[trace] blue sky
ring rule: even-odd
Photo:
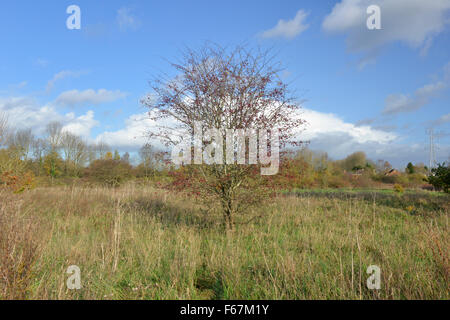
[[[19,0],[3,3],[0,12],[0,111],[6,112],[13,128],[32,127],[38,135],[49,121],[60,120],[67,129],[91,141],[103,141],[122,151],[135,151],[145,142],[144,133],[150,124],[139,101],[149,90],[148,81],[154,74],[171,71],[166,60],[175,60],[184,46],[198,48],[207,40],[226,46],[247,43],[251,46],[272,47],[286,68],[285,79],[304,101],[304,116],[310,124],[302,134],[303,140],[310,140],[310,148],[326,151],[334,158],[341,158],[352,152],[363,150],[374,160],[384,159],[401,168],[409,161],[428,163],[428,140],[426,129],[432,126],[437,134],[437,161],[449,160],[450,149],[450,0],[410,0],[270,1],[81,1],[32,1]],[[381,9],[381,30],[368,30],[366,26],[366,7],[376,3]],[[69,30],[66,26],[66,8],[73,3],[81,8],[81,30]]]

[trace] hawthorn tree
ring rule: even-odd
[[[296,131],[305,123],[296,112],[300,107],[291,96],[287,85],[280,76],[282,69],[270,51],[254,50],[239,46],[230,50],[214,44],[207,44],[199,50],[185,49],[179,62],[170,63],[177,77],[157,76],[151,84],[152,91],[142,102],[149,110],[150,119],[154,121],[155,126],[149,129],[149,137],[158,138],[168,146],[174,146],[187,137],[193,136],[196,123],[202,123],[203,128],[219,130],[224,143],[217,141],[205,131],[200,147],[203,155],[208,151],[206,145],[215,144],[224,148],[222,152],[216,148],[211,154],[217,161],[217,155],[224,160],[208,164],[185,165],[179,170],[174,171],[174,184],[190,191],[205,201],[219,200],[225,224],[229,229],[233,228],[235,214],[254,204],[260,203],[267,193],[262,192],[261,187],[268,179],[261,177],[259,169],[261,165],[246,163],[227,163],[226,158],[226,129],[257,130],[271,131],[270,135],[279,135],[279,147],[283,147],[288,143],[297,143],[294,139]],[[269,155],[275,150],[271,143],[259,140],[259,146],[266,145]],[[188,155],[195,155],[195,144],[187,151]],[[244,153],[249,157],[250,149]],[[233,156],[238,155],[233,148]]]

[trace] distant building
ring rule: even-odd
[[[396,176],[400,175],[400,172],[398,170],[394,169],[391,169],[385,173],[385,176]]]

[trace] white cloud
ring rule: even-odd
[[[11,110],[25,106],[31,106],[35,105],[35,101],[32,99],[28,97],[9,97],[7,98],[0,98],[0,110],[7,112]]]
[[[331,156],[335,158],[342,158],[349,154],[358,150],[362,150],[368,152],[373,152],[377,150],[382,150],[399,138],[395,133],[387,132],[382,130],[378,130],[368,125],[358,125],[346,122],[334,114],[323,113],[308,109],[303,109],[301,117],[307,121],[307,127],[299,136],[301,140],[310,142],[309,147],[312,149],[326,151]]]
[[[375,160],[382,159],[387,160],[397,168],[402,168],[410,161],[417,163],[426,161],[426,153],[428,146],[426,143],[409,143],[404,136],[389,131],[393,128],[382,128],[370,125],[361,125],[358,127],[354,124],[346,122],[336,115],[318,112],[308,109],[303,109],[304,111],[301,116],[308,121],[309,125],[299,136],[303,141],[310,141],[309,148],[314,150],[327,152],[330,157],[334,159],[341,159],[356,151],[364,151],[370,159]],[[447,157],[450,151],[450,146],[439,145],[438,160],[441,161]],[[440,118],[444,121],[449,119],[449,114]]]
[[[424,56],[432,44],[433,38],[445,29],[449,21],[450,0],[434,0],[430,1],[418,0],[343,0],[335,5],[331,12],[324,20],[322,26],[325,31],[332,33],[345,34],[347,38],[347,46],[350,51],[374,56],[384,45],[399,41],[412,47],[421,49],[420,53]],[[368,30],[366,23],[368,17],[366,10],[369,5],[378,5],[381,9],[381,30]]]
[[[433,125],[438,126],[445,124],[450,123],[450,113],[449,113],[442,116],[436,120],[432,122]]]
[[[307,129],[298,133],[298,139],[305,141],[309,141],[311,149],[323,150],[328,152],[330,156],[338,158],[343,157],[358,150],[364,150],[369,152],[383,151],[394,141],[399,138],[396,134],[374,129],[369,126],[358,126],[344,121],[334,114],[327,114],[308,109],[302,109],[301,114],[296,115],[308,121]],[[96,140],[105,142],[112,146],[127,149],[137,149],[149,141],[147,134],[151,128],[155,128],[157,124],[149,118],[147,113],[131,115],[125,122],[125,128],[115,131],[106,131],[96,137]],[[161,142],[155,139],[150,141],[154,145],[160,148],[165,148]],[[158,125],[168,125],[166,124],[158,123]],[[383,154],[388,158],[389,154]]]
[[[56,98],[55,103],[56,105],[67,106],[85,105],[88,104],[98,105],[104,103],[115,101],[125,97],[126,93],[122,92],[119,90],[111,91],[104,89],[100,89],[96,91],[92,89],[88,89],[83,91],[74,90],[68,91],[62,93]]]
[[[135,30],[140,27],[141,23],[132,13],[130,8],[125,7],[121,7],[117,12],[117,22],[121,30],[131,29]]]
[[[294,18],[291,20],[286,21],[282,19],[278,21],[277,25],[273,28],[264,32],[260,35],[264,38],[271,38],[282,37],[288,39],[292,39],[294,38],[304,31],[309,27],[305,22],[306,18],[308,14],[303,11],[304,10],[299,10]]]
[[[61,114],[55,110],[52,106],[48,105],[41,106],[33,99],[26,97],[9,97],[7,98],[0,98],[0,110],[6,113],[11,129],[17,129],[30,128],[37,134],[43,134],[47,124],[53,121],[57,121],[61,122],[66,130],[79,135],[88,139],[92,128],[98,125],[98,123],[94,118],[94,111],[89,111],[85,114],[77,117],[74,113]]]
[[[302,134],[303,138],[309,140],[313,140],[317,135],[327,133],[345,133],[352,137],[353,140],[359,143],[364,143],[372,141],[376,141],[382,144],[386,144],[398,137],[395,134],[386,132],[379,130],[375,130],[368,125],[362,125],[358,126],[344,121],[334,114],[323,113],[308,109],[303,109],[302,117],[308,122],[307,129]]]
[[[115,131],[106,131],[97,136],[95,140],[99,142],[101,141],[113,146],[120,148],[132,150],[137,150],[145,144],[150,143],[154,146],[160,149],[165,149],[167,148],[162,141],[154,137],[149,139],[149,131],[157,131],[162,128],[174,128],[178,126],[177,121],[173,118],[168,118],[156,121],[151,119],[151,117],[148,112],[132,115],[125,120],[125,128]],[[170,130],[173,134],[171,138],[175,140],[179,137],[175,135],[175,131]],[[185,136],[183,133],[181,136]]]
[[[441,92],[450,87],[450,74],[449,63],[444,68],[444,75],[442,79],[437,81],[433,83],[428,84],[416,90],[413,95],[397,94],[392,94],[387,97],[385,101],[385,106],[383,112],[383,114],[389,115],[407,112],[412,112],[417,110],[423,107],[429,103],[432,99],[438,96]]]
[[[342,32],[347,31],[359,25],[365,25],[364,22],[365,8],[362,1],[356,0],[344,0],[341,2],[336,4],[333,9],[331,13],[327,16],[323,22],[323,27],[326,31],[333,32]]]
[[[146,138],[146,133],[150,127],[157,125],[154,121],[150,119],[147,113],[142,114],[136,114],[131,116],[125,120],[125,128],[115,131],[106,131],[102,133],[96,137],[96,141],[101,141],[106,143],[112,146],[123,148],[139,148],[149,141],[147,137]]]
[[[66,114],[67,122],[63,127],[63,131],[69,132],[82,137],[88,139],[90,135],[91,129],[99,125],[98,121],[94,119],[94,112],[90,110],[85,114],[78,117],[73,113]]]
[[[62,80],[66,78],[73,77],[78,77],[88,72],[84,71],[79,71],[63,70],[63,71],[56,73],[51,80],[49,80],[46,87],[46,91],[49,92],[53,89],[56,82]]]

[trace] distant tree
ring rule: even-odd
[[[86,144],[82,138],[69,132],[63,132],[60,143],[62,151],[64,155],[65,168],[66,174],[69,174],[68,170],[71,170],[70,174],[77,175],[81,173],[81,169],[85,164],[87,160],[88,156],[88,149]]]
[[[330,162],[330,160],[327,153],[325,152],[315,152],[314,155],[313,163],[315,170],[319,171],[323,171],[328,169]]]
[[[40,162],[44,156],[45,153],[48,148],[49,147],[47,143],[44,139],[38,138],[33,141],[32,146],[31,148],[34,159]]]
[[[365,168],[370,169],[374,169],[375,167],[375,163],[374,165],[373,161],[369,160],[367,160],[365,167]]]
[[[119,153],[117,149],[116,151],[115,149],[113,159],[116,160],[120,160],[121,158]]]
[[[87,158],[88,164],[89,164],[96,160],[97,158],[95,147],[96,147],[95,144],[88,144],[87,147]]]
[[[62,159],[59,154],[55,151],[52,151],[44,157],[44,168],[46,172],[46,174],[52,178],[52,180],[55,178],[59,177],[62,173],[64,169],[64,164]]]
[[[444,164],[438,164],[437,168],[435,168],[431,169],[431,173],[428,177],[428,181],[432,186],[438,190],[442,190],[447,193],[449,193],[450,185],[450,164],[442,163]]]
[[[6,115],[0,111],[0,176],[4,175],[11,176],[15,176],[23,174],[25,171],[26,163],[20,159],[23,153],[23,152],[17,148],[13,147],[3,148],[8,142],[10,136],[8,133],[8,124]]]
[[[128,152],[124,152],[126,153],[122,156],[121,160],[126,163],[130,163],[130,154]]]
[[[54,121],[49,123],[46,127],[46,132],[51,151],[57,151],[60,145],[61,140],[62,136],[62,131],[63,127],[61,123],[57,121]]]
[[[407,165],[406,170],[405,168],[406,173],[410,174],[414,174],[415,172],[415,168],[414,166],[410,161]]]
[[[141,147],[139,151],[139,155],[141,162],[139,168],[142,168],[143,173],[140,174],[142,174],[146,177],[148,177],[153,174],[155,169],[156,159],[155,151],[151,144],[148,143]]]
[[[414,166],[414,173],[417,173],[423,175],[428,175],[429,171],[427,167],[422,163],[416,163]]]
[[[150,162],[153,157],[154,150],[151,144],[148,143],[146,144],[140,148],[139,153],[140,158],[142,163],[145,163]]]
[[[376,161],[376,169],[377,173],[381,173],[381,174],[386,172],[392,169],[392,165],[387,161],[380,159]]]
[[[362,168],[366,167],[367,162],[367,158],[365,153],[363,152],[355,152],[345,158],[344,160],[340,161],[340,163],[344,170],[349,171],[362,169]]]
[[[34,140],[34,136],[31,129],[22,129],[10,134],[8,140],[8,144],[9,148],[17,150],[19,157],[26,161],[30,152]]]
[[[46,150],[47,152],[49,148],[49,146],[46,140],[39,138],[33,141],[31,149],[33,151],[31,152],[34,159],[35,170],[35,174],[40,175],[43,173],[43,162]]]
[[[108,160],[113,160],[113,156],[112,151],[111,153],[110,151],[106,153],[103,159]]]
[[[110,152],[111,152],[111,147],[106,143],[102,141],[99,141],[97,144],[93,145],[93,149],[95,150],[96,155],[96,159],[103,159],[105,158],[107,153]]]

